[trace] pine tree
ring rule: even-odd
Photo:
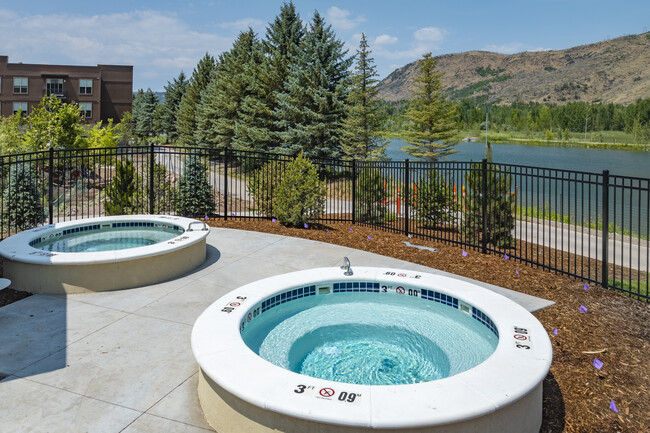
[[[139,91],[137,96],[139,97],[137,113],[137,117],[134,118],[136,134],[141,137],[149,137],[155,135],[154,120],[154,114],[159,102],[157,97],[149,87],[145,92]]]
[[[176,78],[165,87],[165,100],[163,104],[163,109],[161,117],[161,132],[165,133],[168,140],[175,143],[178,139],[178,134],[176,126],[178,111],[181,100],[188,87],[188,81],[186,76],[182,70],[178,77]]]
[[[185,159],[183,172],[178,181],[178,197],[176,205],[178,215],[195,217],[200,216],[209,215],[214,212],[215,205],[212,187],[209,185],[207,174],[207,168],[198,155],[192,154]]]
[[[279,14],[266,30],[266,39],[263,43],[265,53],[268,57],[269,63],[269,98],[268,107],[274,115],[275,122],[270,125],[275,141],[279,141],[277,134],[279,130],[277,124],[280,119],[276,115],[278,111],[278,95],[284,91],[287,84],[290,66],[297,61],[305,31],[300,17],[297,13],[293,2],[284,3]]]
[[[365,35],[363,33],[357,53],[355,69],[351,76],[351,83],[348,100],[347,116],[343,124],[343,133],[342,150],[346,157],[353,159],[384,159],[385,152],[388,142],[380,136],[380,130],[382,126],[383,114],[381,103],[377,98],[378,91],[376,83],[379,81],[373,77],[378,76]]]
[[[273,210],[281,224],[290,226],[299,227],[303,225],[324,212],[326,192],[324,181],[320,181],[317,170],[301,153],[291,162],[286,166],[277,189]]]
[[[411,146],[405,146],[401,149],[414,157],[426,160],[435,161],[443,156],[454,153],[453,146],[457,144],[454,140],[457,131],[455,106],[443,96],[442,78],[443,74],[435,71],[436,61],[431,57],[431,53],[426,53],[419,62],[419,72],[415,79],[414,97],[405,115],[407,122],[407,130],[403,132],[403,139]]]
[[[194,70],[186,91],[181,100],[178,110],[176,127],[178,135],[178,140],[181,145],[189,146],[195,144],[196,118],[196,108],[201,98],[201,92],[206,88],[217,65],[213,57],[207,53],[199,62],[197,66]]]
[[[137,186],[139,183],[139,177],[131,159],[127,159],[122,162],[118,161],[116,164],[116,171],[111,183],[106,189],[106,196],[107,200],[103,203],[106,215],[128,215],[137,213],[140,208],[137,193]]]
[[[299,56],[296,62],[289,65],[289,75],[283,92],[278,95],[278,106],[275,112],[282,145],[285,149],[293,153],[303,150],[306,157],[313,158],[336,157],[340,155],[341,126],[345,115],[345,105],[348,71],[353,59],[344,57],[348,52],[343,50],[343,43],[337,39],[330,26],[326,25],[323,18],[316,11],[307,33],[301,43]]]
[[[15,164],[10,167],[8,184],[2,192],[2,224],[9,229],[14,229],[21,231],[37,226],[45,221],[45,214],[41,199],[42,195],[40,194],[34,170],[27,164]]]
[[[195,136],[200,144],[219,149],[267,150],[274,144],[269,127],[272,121],[272,113],[267,106],[269,95],[267,72],[267,61],[261,50],[262,46],[252,29],[241,33],[230,51],[220,57],[219,67],[202,95],[201,101],[197,108],[197,130]]]

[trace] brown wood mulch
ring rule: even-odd
[[[555,305],[535,313],[548,332],[553,345],[554,357],[550,372],[544,382],[544,399],[542,432],[650,432],[650,304],[632,299],[616,292],[592,285],[585,291],[585,283],[573,278],[540,269],[497,255],[467,249],[467,257],[462,256],[463,247],[422,239],[408,238],[404,235],[346,223],[316,224],[306,229],[289,228],[266,220],[216,220],[209,222],[212,226],[264,232],[310,239],[359,249],[420,264],[554,301]],[[436,253],[406,246],[403,241],[438,248]],[[604,363],[600,370],[592,365],[596,358]],[[609,408],[612,399],[619,413]],[[588,309],[584,314],[580,310],[581,305]]]
[[[554,357],[550,372],[544,382],[543,433],[570,432],[650,432],[650,304],[635,300],[597,286],[592,286],[585,290],[584,282],[537,268],[494,254],[485,254],[472,250],[464,257],[460,246],[421,239],[410,239],[400,234],[345,223],[317,224],[305,229],[288,228],[266,220],[212,220],[211,226],[264,232],[304,238],[346,246],[417,263],[554,301],[555,305],[534,314],[548,331],[553,345]],[[25,292],[3,289],[0,293],[0,307],[28,296]],[[403,241],[438,248],[436,253],[406,246]],[[595,358],[604,363],[600,370],[592,366]],[[609,408],[613,399],[619,413]],[[581,305],[588,309],[585,313],[580,312]]]

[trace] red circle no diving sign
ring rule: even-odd
[[[333,389],[329,388],[322,388],[319,392],[319,394],[323,397],[328,397],[326,398],[332,397],[335,393],[335,391]]]

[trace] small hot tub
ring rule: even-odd
[[[436,275],[403,270],[354,267],[354,274],[346,277],[339,268],[317,269],[280,275],[243,286],[216,301],[197,320],[192,331],[192,348],[200,369],[198,394],[206,419],[219,433],[280,431],[359,432],[377,429],[394,432],[538,432],[542,421],[542,383],[550,368],[552,353],[549,337],[540,322],[521,306],[500,295],[470,283]]]
[[[21,232],[0,242],[0,255],[4,258],[3,267],[4,276],[11,279],[13,288],[34,293],[47,293],[52,294],[90,292],[124,289],[157,283],[180,275],[200,265],[206,258],[206,239],[210,229],[206,224],[197,220],[173,216],[132,215],[94,218],[48,225]]]

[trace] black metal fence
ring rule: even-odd
[[[607,171],[594,173],[486,162],[357,161],[313,160],[314,164],[326,186],[325,212],[312,218],[319,222],[350,222],[509,256],[532,265],[600,284],[648,301],[650,179],[610,175]],[[182,214],[186,216],[220,218],[272,218],[279,180],[292,155],[150,145],[138,147],[46,151],[0,157],[0,238],[36,225],[111,214]],[[189,197],[206,185],[212,198],[210,207],[199,214],[186,205]],[[189,160],[200,161],[204,185],[190,177]]]

